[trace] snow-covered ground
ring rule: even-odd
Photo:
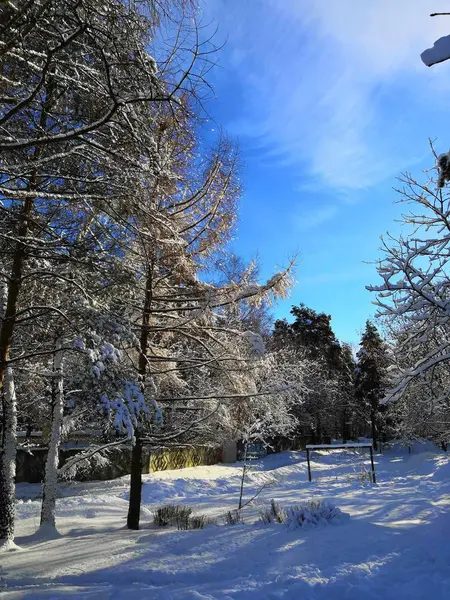
[[[416,452],[411,455],[398,449],[376,458],[378,485],[363,484],[353,476],[360,471],[360,460],[347,452],[313,455],[313,483],[308,483],[304,452],[292,452],[271,456],[254,464],[245,496],[250,497],[263,483],[272,482],[258,498],[259,504],[245,508],[245,523],[233,526],[209,525],[203,530],[154,529],[150,510],[164,502],[189,504],[198,513],[218,517],[237,505],[240,471],[238,466],[219,465],[158,473],[144,477],[142,530],[133,533],[124,528],[127,506],[127,477],[107,482],[73,483],[62,486],[58,507],[58,526],[61,537],[48,541],[37,541],[32,536],[39,522],[39,486],[18,484],[18,551],[0,555],[0,573],[7,585],[0,593],[4,599],[58,599],[239,600],[279,599],[300,600],[447,600],[450,596],[450,460],[436,450]],[[273,497],[285,507],[311,499],[327,498],[352,517],[343,524],[291,530],[282,525],[263,525],[257,522],[260,507]]]

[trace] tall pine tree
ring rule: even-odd
[[[355,404],[353,380],[354,376],[354,365],[351,349],[336,338],[331,326],[331,316],[324,313],[319,313],[301,304],[297,307],[293,306],[291,313],[295,318],[294,323],[288,323],[286,319],[275,321],[272,343],[276,349],[292,349],[297,355],[299,361],[308,361],[310,375],[306,384],[309,388],[299,420],[306,430],[310,429],[314,440],[320,441],[328,437],[341,436],[346,442],[351,434],[350,428],[354,420],[354,408]]]
[[[331,327],[331,316],[324,313],[318,313],[302,304],[297,307],[293,306],[290,313],[295,317],[295,321],[290,325],[285,319],[275,321],[273,337],[274,345],[279,348],[289,345],[295,348],[303,350],[308,358],[314,360],[320,358],[324,359],[329,367],[336,368],[339,362],[340,349],[340,345]]]
[[[376,327],[368,319],[360,344],[360,349],[357,354],[357,362],[355,384],[357,397],[362,401],[366,413],[369,419],[374,450],[378,449],[380,429],[379,402],[383,397],[387,382],[387,375],[388,359],[387,348]]]

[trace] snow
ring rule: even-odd
[[[313,501],[300,505],[284,508],[279,505],[272,500],[271,505],[269,510],[266,509],[261,515],[262,522],[266,524],[272,523],[282,524],[289,529],[315,527],[330,524],[334,525],[339,524],[348,519],[349,515],[343,513],[340,509],[325,501],[321,501],[317,502]]]
[[[372,447],[372,442],[363,442],[361,443],[356,443],[334,444],[317,444],[319,445],[310,444],[306,445],[306,449],[314,450],[317,449],[334,449],[357,448],[368,448]]]
[[[269,456],[253,464],[243,498],[248,498],[265,483],[270,484],[257,499],[259,503],[244,509],[244,524],[207,526],[203,530],[179,531],[173,528],[154,529],[150,511],[162,503],[188,504],[198,513],[217,518],[237,505],[241,465],[218,465],[163,472],[144,476],[142,530],[131,531],[124,529],[127,507],[128,477],[105,482],[76,482],[62,485],[57,505],[57,525],[61,536],[40,542],[32,537],[39,524],[39,485],[17,484],[18,545],[22,549],[0,555],[0,576],[8,586],[2,590],[2,599],[66,599],[237,600],[399,600],[447,599],[450,582],[448,532],[450,525],[450,459],[433,446],[416,444],[409,455],[407,449],[396,447],[383,456],[375,455],[379,484],[364,484],[358,477],[360,462],[351,452],[321,453],[312,466],[319,476],[316,481],[308,484],[305,452],[288,452]],[[272,497],[282,507],[301,505],[311,500],[328,502],[351,516],[341,524],[291,529],[282,525],[263,525],[259,518],[260,507],[268,506]]]
[[[439,38],[434,44],[433,47],[426,50],[421,54],[421,58],[425,65],[429,67],[433,65],[444,61],[450,58],[450,35]]]
[[[251,347],[253,354],[259,356],[263,356],[265,353],[265,347],[264,342],[262,336],[258,334],[251,331],[244,331],[243,336],[249,343]]]

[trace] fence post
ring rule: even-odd
[[[308,448],[306,450],[307,456],[308,474],[308,478],[310,483],[312,480],[311,470],[310,461],[310,451]]]
[[[372,481],[374,483],[376,483],[376,478],[374,462],[373,455],[373,448],[374,447],[370,446],[370,453],[371,463]]]

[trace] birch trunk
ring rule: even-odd
[[[13,545],[14,533],[15,509],[15,484],[16,462],[16,440],[17,418],[17,407],[12,367],[8,367],[5,372],[3,388],[4,424],[3,435],[3,445],[0,456],[0,549],[8,549]]]
[[[55,513],[57,490],[57,481],[61,435],[63,420],[64,399],[63,380],[63,359],[62,340],[58,339],[56,345],[56,351],[54,356],[53,367],[54,378],[52,384],[53,388],[52,393],[53,404],[52,411],[52,422],[48,453],[46,462],[40,523],[40,528],[47,527],[55,528]]]

